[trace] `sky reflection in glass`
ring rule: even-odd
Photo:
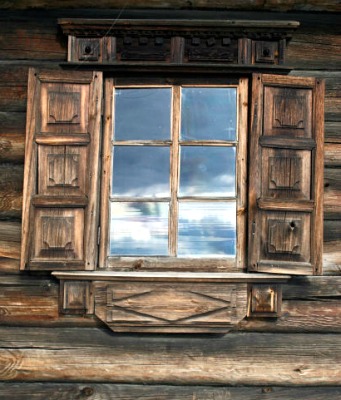
[[[237,95],[237,88],[204,88],[196,87],[194,88],[182,88],[181,93],[181,140],[223,140],[232,141],[236,140],[236,133],[237,107],[236,103]]]
[[[138,89],[116,89],[115,94],[115,115],[114,136],[115,140],[170,140],[171,112],[171,88],[140,88]]]
[[[178,248],[178,256],[203,257],[235,256],[236,252],[236,202],[225,203],[201,202],[180,202],[179,207]]]
[[[156,197],[170,197],[169,179],[170,169],[169,163],[170,151],[169,147],[141,146],[114,146],[113,155],[113,169],[112,196]]]
[[[111,207],[110,240],[110,255],[130,255],[134,256],[164,255],[168,255],[168,224],[169,204],[157,202],[112,202]]]
[[[226,197],[235,196],[235,147],[195,146],[181,146],[180,169],[180,175],[179,196],[195,196]]]

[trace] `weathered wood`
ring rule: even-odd
[[[336,143],[341,143],[341,133],[340,135],[341,129],[341,121],[325,121],[325,137],[326,141]]]
[[[332,299],[336,299],[341,296],[341,277],[335,277],[316,276],[312,277],[293,277],[287,284],[283,284],[282,288],[283,298],[285,300],[316,300],[326,298]]]
[[[24,161],[25,143],[25,139],[24,135],[20,134],[16,134],[0,133],[0,162],[4,162],[23,163]]]
[[[324,275],[341,275],[341,239],[338,240],[331,240],[327,242],[325,240],[324,244],[323,265],[323,271]],[[325,230],[326,233],[326,227]]]
[[[35,21],[32,19],[18,20],[14,19],[1,20],[2,28],[2,34],[0,38],[0,58],[4,60],[14,60],[39,59],[61,61],[66,60],[66,39],[61,40],[58,36],[58,27],[53,19],[39,19]]]
[[[337,70],[341,68],[341,48],[340,37],[332,34],[327,34],[305,33],[299,31],[294,35],[293,39],[288,47],[286,61],[288,65],[292,65],[294,68],[309,69],[322,69],[326,67],[326,60],[328,60],[328,69]]]
[[[296,277],[287,283],[282,285],[283,300],[281,308],[282,312],[279,318],[271,320],[253,319],[243,320],[239,326],[240,330],[256,331],[289,332],[341,332],[341,309],[340,305],[341,293],[341,277],[328,277],[320,276],[318,277]]]
[[[1,110],[8,112],[22,112],[26,110],[27,92],[27,87],[23,85],[24,86],[6,86],[2,85],[0,88],[0,104]]]
[[[339,301],[341,290],[341,282],[339,277],[302,277],[293,279],[287,284],[283,285],[284,298],[281,318],[271,321],[259,320],[244,320],[237,329],[246,331],[256,330],[265,332],[269,331],[276,332],[340,332],[341,326]],[[45,277],[40,278],[28,276],[2,275],[0,279],[0,293],[1,323],[8,325],[13,324],[23,326],[64,326],[77,327],[94,326],[100,324],[99,319],[88,317],[66,317],[58,313],[58,282]],[[0,258],[0,270],[2,265]]]
[[[341,144],[333,143],[332,144],[326,143],[324,148],[325,156],[325,166],[332,167],[336,167],[341,166]]]
[[[97,207],[99,188],[99,157],[102,87],[102,74],[94,72],[78,72],[40,71],[31,69],[29,75],[28,118],[26,142],[25,177],[23,200],[22,248],[21,259],[21,269],[29,268],[41,270],[55,268],[58,263],[62,268],[94,269],[97,256],[97,231],[99,211]],[[82,201],[64,209],[63,196]],[[42,132],[48,137],[46,141],[39,141]],[[35,195],[39,195],[38,204],[34,204]],[[36,206],[34,211],[32,205]]]
[[[0,164],[0,218],[21,218],[22,200],[23,171],[23,165],[6,164]]]
[[[272,386],[240,387],[185,386],[157,385],[135,385],[113,384],[73,383],[0,383],[0,396],[9,400],[47,400],[67,400],[71,399],[108,400],[112,399],[119,400],[129,400],[133,399],[146,400],[229,400],[233,399],[244,400],[317,400],[336,399],[341,397],[341,387],[280,387]]]
[[[324,242],[340,241],[341,239],[341,220],[325,220],[324,223]]]
[[[339,11],[338,3],[335,1],[316,1],[316,0],[288,2],[284,0],[279,0],[275,2],[267,3],[259,3],[255,0],[251,0],[244,3],[232,0],[226,1],[215,0],[208,3],[207,0],[192,0],[190,4],[185,5],[190,8],[200,8],[198,9],[212,8],[246,10],[253,10],[288,11],[326,11],[330,12],[335,11]],[[106,0],[102,1],[98,4],[94,4],[91,0],[83,0],[56,2],[52,4],[47,0],[42,1],[34,0],[9,0],[2,6],[6,9],[23,9],[39,7],[43,7],[48,9],[59,8],[120,8],[165,8],[169,8],[169,2],[164,1],[144,0],[130,0],[126,2],[123,0],[116,1],[114,5],[110,0]],[[184,8],[183,2],[179,0],[173,0],[171,4],[173,9]]]
[[[341,195],[341,168],[325,168],[324,173],[324,219],[341,219],[341,205],[340,201]]]
[[[24,275],[19,276],[13,275],[0,275],[0,323],[3,325],[36,326],[97,326],[101,325],[100,321],[91,317],[76,317],[78,316],[67,317],[59,313],[59,286],[56,281],[45,277],[32,277]]]
[[[283,300],[281,307],[281,316],[274,320],[264,319],[253,319],[243,320],[240,324],[239,329],[245,331],[274,332],[308,332],[341,333],[341,315],[340,300],[327,300],[318,301],[291,301]]]
[[[18,134],[25,135],[26,115],[26,113],[20,112],[4,112],[0,111],[0,135],[2,135],[2,133],[11,134]]]
[[[323,103],[324,83],[312,78],[289,77],[255,74],[252,84],[251,127],[250,159],[249,194],[249,251],[248,270],[275,273],[286,271],[291,274],[320,274],[322,263],[322,211],[323,141]],[[314,206],[311,214],[306,213],[308,200],[310,207]],[[309,148],[313,150],[314,158],[307,152]],[[312,108],[313,103],[317,106]]]
[[[18,274],[19,272],[20,259],[18,258],[13,258],[13,254],[10,254],[10,258],[6,257],[0,257],[0,271],[1,273]]]
[[[233,333],[219,338],[155,336],[143,336],[115,335],[103,330],[84,328],[80,329],[8,328],[1,327],[0,331],[1,343],[0,356],[1,364],[7,367],[1,368],[0,376],[1,380],[18,381],[64,381],[137,383],[211,385],[293,385],[297,386],[338,385],[341,377],[340,362],[341,340],[340,335],[302,334],[283,334]]]

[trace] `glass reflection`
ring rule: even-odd
[[[218,196],[235,196],[235,162],[236,152],[234,147],[195,146],[182,146],[180,160],[180,175],[179,196],[209,196],[213,197]]]
[[[182,88],[181,95],[181,140],[236,140],[236,127],[237,105],[236,107],[237,92],[236,88],[197,88]]]
[[[168,147],[142,146],[114,146],[113,153],[113,167],[112,190],[112,195],[117,196],[154,197],[166,197],[170,195],[169,180],[169,173],[170,167],[169,165],[170,151]]]
[[[169,204],[157,202],[113,202],[111,206],[110,237],[110,255],[135,256],[164,255],[168,255],[168,224]]]
[[[189,256],[193,257],[208,256],[212,257],[227,256],[235,256],[236,252],[236,202],[225,203],[201,202],[184,202],[179,204],[178,248],[178,256]]]
[[[115,132],[114,136],[116,140],[170,140],[171,110],[171,88],[140,88],[138,89],[115,89],[115,123],[114,128]]]

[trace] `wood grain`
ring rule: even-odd
[[[244,400],[315,400],[336,399],[341,396],[341,391],[340,387],[289,387],[267,386],[245,387],[236,387],[224,386],[220,387],[206,386],[183,386],[161,385],[111,384],[100,383],[96,384],[92,383],[47,383],[0,383],[0,396],[7,399],[25,400],[29,398],[32,400],[62,400],[77,399],[100,400],[109,400],[113,398],[116,400],[129,400],[133,399],[146,400],[229,400],[233,399]]]
[[[86,328],[78,329],[10,328],[0,327],[1,342],[0,357],[2,367],[0,375],[2,380],[17,381],[57,381],[108,382],[156,384],[245,385],[292,385],[299,386],[338,385],[341,377],[340,362],[341,340],[339,335],[301,334],[232,333],[226,336],[205,338],[200,337],[142,336],[138,338],[131,335],[113,335],[104,330]]]
[[[215,0],[208,3],[207,0],[192,0],[190,4],[186,4],[188,8],[212,8],[246,10],[253,10],[288,11],[326,11],[330,12],[339,10],[337,2],[333,1],[319,1],[315,0],[303,1],[296,1],[293,3],[282,0],[272,1],[268,3],[259,3],[254,0],[250,0],[241,4],[237,1],[227,1]],[[39,7],[50,9],[63,7],[64,8],[112,8],[114,4],[109,0],[105,0],[98,4],[94,4],[89,0],[84,0],[56,2],[52,4],[46,0],[10,0],[5,3],[4,9],[23,9]],[[144,0],[130,0],[128,3],[123,0],[115,1],[114,9],[123,7],[128,8],[170,8],[170,3],[166,1]],[[179,0],[172,0],[171,7],[174,9],[184,8],[183,2]]]
[[[0,275],[0,324],[9,326],[13,324],[19,326],[44,326],[48,327],[57,326],[92,326],[101,325],[100,321],[90,317],[65,316],[59,313],[59,284],[48,277],[30,277],[26,275]]]

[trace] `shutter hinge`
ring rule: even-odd
[[[255,235],[256,231],[256,224],[254,220],[252,223],[252,235]]]
[[[101,244],[100,243],[101,232],[101,228],[102,227],[98,226],[97,241],[97,245]]]
[[[101,105],[101,115],[104,116],[104,98],[102,98]]]

